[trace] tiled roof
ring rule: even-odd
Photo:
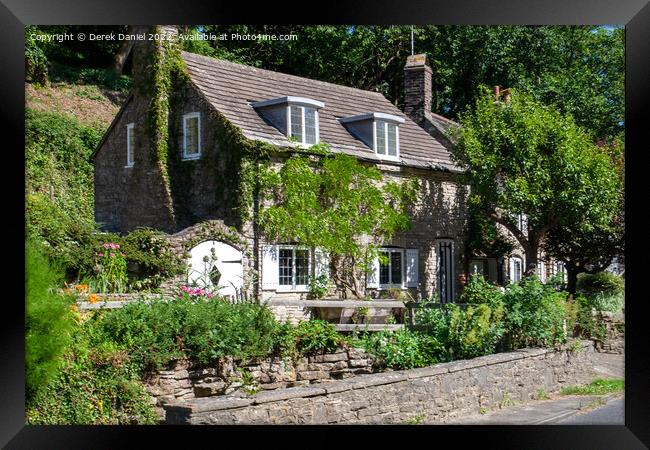
[[[380,160],[371,148],[351,134],[337,119],[373,112],[386,113],[402,117],[406,120],[400,127],[400,163],[405,165],[455,171],[459,170],[451,161],[449,151],[438,141],[426,132],[383,96],[379,93],[266,70],[214,58],[183,52],[182,55],[192,81],[212,105],[232,123],[241,129],[245,137],[287,147],[293,145],[279,130],[265,121],[253,107],[251,103],[287,96],[305,97],[324,102],[325,106],[319,110],[320,139],[330,145],[332,151],[341,152],[370,160]]]

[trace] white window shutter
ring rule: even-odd
[[[406,283],[407,287],[417,287],[419,279],[419,253],[418,249],[406,249]]]
[[[325,251],[321,249],[316,248],[314,252],[315,268],[314,273],[316,277],[323,275],[330,277],[330,261],[329,254]]]
[[[367,276],[367,282],[366,284],[367,288],[379,288],[379,270],[380,266],[379,261],[379,257],[377,256],[371,261],[370,270]]]
[[[263,247],[262,268],[262,290],[277,290],[279,273],[279,254],[277,245],[268,245]]]

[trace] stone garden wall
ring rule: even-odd
[[[291,387],[302,387],[352,377],[359,374],[369,374],[373,372],[373,358],[361,349],[348,349],[340,348],[333,352],[306,357],[293,361],[289,358],[267,358],[263,360],[237,364],[232,358],[210,367],[197,367],[187,360],[178,361],[166,370],[150,374],[145,381],[145,386],[158,410],[160,417],[164,416],[162,406],[174,401],[216,396],[232,395],[236,396],[260,390],[266,391]]]
[[[622,313],[617,314],[604,312],[600,314],[603,322],[606,328],[606,338],[602,341],[596,341],[595,344],[596,350],[603,353],[624,354],[625,342],[625,327],[624,314]]]
[[[167,424],[331,424],[356,423],[399,424],[418,417],[425,423],[444,423],[448,420],[468,414],[473,414],[536,398],[541,388],[547,393],[558,392],[563,386],[586,383],[594,377],[593,366],[594,348],[591,342],[584,341],[577,347],[558,350],[526,349],[416,369],[378,373],[306,386],[260,392],[253,395],[224,395],[205,398],[179,399],[164,405]]]

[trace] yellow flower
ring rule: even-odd
[[[78,309],[77,305],[76,304],[72,304],[70,307],[71,310],[76,312]]]
[[[92,304],[96,303],[98,300],[98,296],[95,294],[90,294],[88,298],[88,301]]]
[[[78,284],[80,285],[75,285],[75,289],[80,293],[87,292],[89,286],[85,284]]]

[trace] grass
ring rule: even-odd
[[[550,398],[544,389],[539,389],[537,392],[537,399],[540,400],[547,400]]]
[[[500,408],[502,408],[515,405],[515,403],[511,398],[509,392],[505,392],[502,397],[502,399],[499,405]]]
[[[561,389],[561,395],[602,395],[624,391],[624,379],[596,379],[589,384],[584,386],[573,386]]]
[[[406,421],[405,423],[409,425],[418,425],[422,423],[426,417],[425,414],[419,414]]]

